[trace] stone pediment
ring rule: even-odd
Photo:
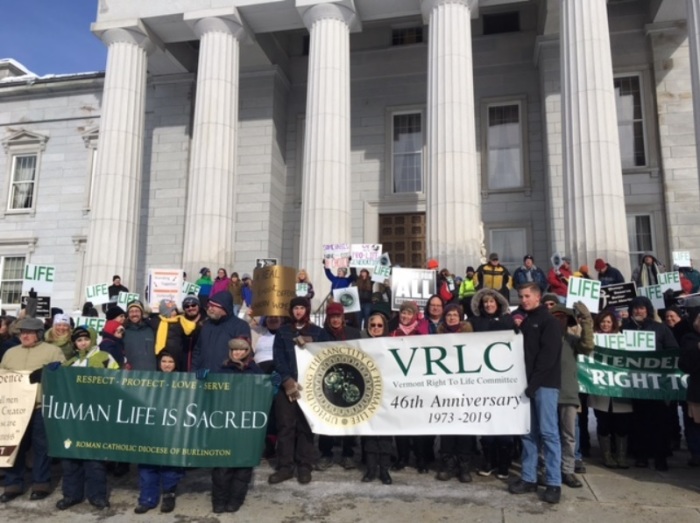
[[[11,148],[20,147],[28,147],[37,148],[42,151],[45,149],[45,145],[49,138],[47,135],[22,129],[13,133],[9,136],[2,140],[3,147],[7,153]]]

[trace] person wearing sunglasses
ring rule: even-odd
[[[195,328],[190,334],[185,336],[183,340],[183,349],[186,366],[181,369],[184,371],[189,371],[191,367],[192,351],[198,339],[200,331],[205,319],[204,310],[198,297],[193,295],[189,295],[184,298],[182,305],[182,309],[184,314],[184,318],[189,321],[194,322]]]
[[[383,484],[387,485],[392,484],[393,481],[389,472],[393,450],[393,445],[392,436],[362,436],[362,446],[365,452],[366,464],[366,471],[362,478],[362,482],[371,482],[378,478]],[[388,310],[385,314],[380,308],[382,304],[374,306],[370,314],[366,324],[366,328],[361,334],[361,338],[377,338],[387,336],[389,332],[388,325]]]

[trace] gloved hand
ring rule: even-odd
[[[49,369],[49,370],[54,371],[61,367],[62,366],[61,362],[55,361],[57,362],[52,362],[45,366]]]
[[[29,381],[31,384],[40,383],[42,379],[43,372],[43,368],[40,368],[33,371],[29,374]]]
[[[282,384],[287,397],[290,402],[295,402],[301,398],[301,393],[302,388],[295,380],[290,378]]]
[[[196,372],[196,379],[201,380],[206,380],[209,373],[209,369],[198,369]]]
[[[34,290],[33,286],[32,289],[31,287],[28,293],[28,296],[31,298],[35,298],[35,300],[38,296],[38,293],[35,291]]]
[[[576,301],[573,305],[575,315],[578,320],[592,320],[590,312],[586,305],[581,301]]]
[[[536,399],[535,398],[536,390],[532,389],[529,385],[525,390],[525,395],[532,400]]]

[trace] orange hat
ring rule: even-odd
[[[429,259],[431,260],[428,260],[426,265],[427,269],[436,269],[440,266],[439,265],[438,261],[434,259]]]

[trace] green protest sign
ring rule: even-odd
[[[103,460],[158,465],[193,467],[250,467],[258,465],[264,445],[267,421],[273,395],[269,375],[210,374],[206,380],[197,380],[193,374],[128,371],[114,371],[86,368],[61,368],[43,374],[43,394],[42,411],[45,422],[51,457]]]
[[[660,351],[622,351],[596,347],[594,352],[587,356],[578,356],[578,369],[579,391],[585,393],[618,398],[649,399],[672,401],[682,401],[686,400],[687,382],[687,375],[678,370],[677,363],[680,352],[679,348]]]

